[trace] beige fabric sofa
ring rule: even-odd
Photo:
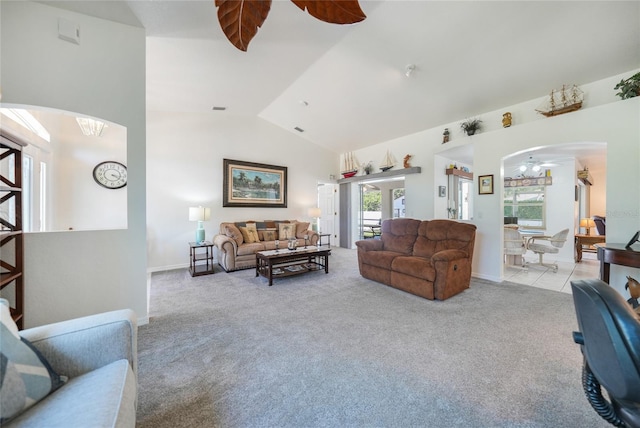
[[[310,222],[301,222],[294,220],[279,220],[257,221],[252,220],[244,222],[224,222],[220,224],[219,232],[214,238],[213,242],[217,249],[218,263],[227,272],[244,269],[253,268],[257,265],[255,254],[260,251],[275,249],[275,239],[280,240],[279,248],[283,249],[287,247],[288,239],[295,239],[298,246],[305,246],[305,235],[308,237],[306,244],[316,246],[319,239],[318,233],[309,229]],[[251,232],[254,228],[258,235]]]

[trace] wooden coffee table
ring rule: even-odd
[[[292,250],[287,249],[263,251],[256,253],[256,278],[260,275],[269,279],[269,286],[273,285],[273,279],[302,274],[309,272],[319,271],[324,269],[325,273],[329,273],[329,256],[332,250],[327,246],[309,246],[305,248],[303,247]]]

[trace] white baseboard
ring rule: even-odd
[[[189,267],[189,263],[186,263],[182,264],[172,265],[157,267],[149,268],[147,269],[147,273],[151,273],[162,272],[170,270],[180,269]]]
[[[472,277],[486,280],[493,282],[499,283],[502,282],[502,279],[498,277],[496,277],[489,275],[480,274],[473,272],[472,275]]]

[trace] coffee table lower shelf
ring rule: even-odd
[[[292,252],[288,250],[270,251],[265,251],[256,253],[256,277],[263,276],[269,280],[269,286],[273,286],[273,279],[303,274],[323,270],[327,273],[329,272],[329,263],[330,247],[321,247],[310,249],[299,249]]]

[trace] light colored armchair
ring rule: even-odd
[[[557,272],[558,268],[557,263],[543,263],[543,254],[557,254],[567,240],[569,229],[565,229],[552,236],[548,236],[542,235],[529,238],[526,245],[527,249],[539,255],[539,261],[536,263],[526,263],[526,267],[532,264],[535,264],[547,267],[552,268],[553,272]],[[549,246],[535,241],[545,241],[549,243]]]
[[[19,331],[20,336],[27,339],[46,359],[54,371],[69,378],[65,384],[3,426],[14,427],[135,427],[137,400],[137,323],[135,313],[130,310],[119,310]]]

